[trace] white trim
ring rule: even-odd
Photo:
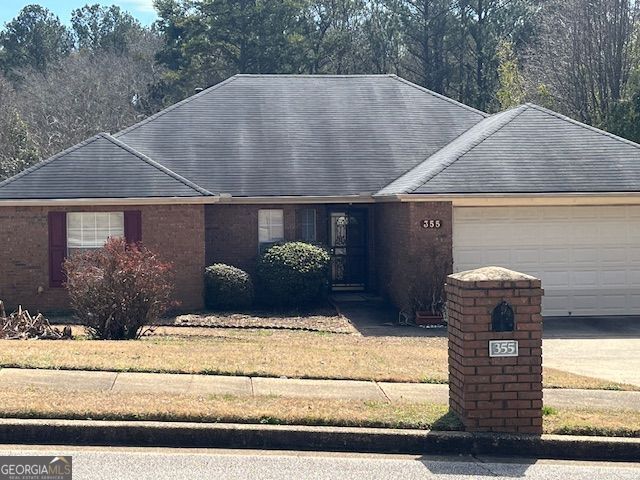
[[[183,197],[102,198],[51,199],[0,199],[0,207],[5,206],[82,206],[105,205],[130,205],[195,204],[213,204],[222,203],[245,204],[314,204],[335,203],[350,204],[373,203],[377,200],[370,195],[326,196],[284,196],[262,197],[234,197],[226,194],[211,196]]]
[[[402,194],[374,196],[370,195],[322,196],[284,196],[262,197],[234,197],[225,195],[189,197],[98,198],[58,199],[14,199],[0,200],[0,207],[7,206],[25,207],[30,206],[69,206],[134,205],[209,204],[254,204],[258,205],[305,204],[364,204],[394,202],[450,202],[455,206],[503,206],[554,205],[629,205],[640,204],[640,192],[594,192],[592,193],[543,193],[521,194]]]
[[[559,206],[578,205],[633,205],[640,204],[640,192],[610,192],[597,193],[570,193],[566,194],[550,193],[518,194],[477,194],[455,195],[419,195],[415,194],[395,195],[379,200],[382,201],[421,202],[451,202],[453,206],[468,207],[479,206],[532,206],[555,205]]]

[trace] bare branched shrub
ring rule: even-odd
[[[168,277],[171,268],[170,264],[162,262],[153,252],[140,245],[127,245],[123,239],[111,238],[103,248],[74,255],[65,261],[65,269],[67,276],[66,286],[68,290],[72,308],[78,320],[86,327],[93,338],[114,340],[138,338],[144,331],[144,327],[156,323],[171,305],[172,286]]]

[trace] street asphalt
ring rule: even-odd
[[[43,447],[1,446],[0,455],[71,455],[73,459],[73,480],[180,480],[209,478],[219,480],[229,479],[274,480],[290,479],[303,480],[309,479],[322,480],[334,479],[347,480],[380,479],[426,480],[430,479],[463,480],[490,478],[494,479],[567,480],[637,480],[640,476],[640,464],[619,463],[551,461],[518,459],[503,460],[491,458],[461,457],[426,457],[389,455],[233,450],[197,450],[152,448]]]

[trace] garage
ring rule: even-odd
[[[545,293],[543,300],[543,315],[550,316],[631,315],[640,313],[640,205],[617,205],[613,206],[549,206],[453,207],[453,248],[454,272],[490,265],[502,266],[533,275],[541,279]]]

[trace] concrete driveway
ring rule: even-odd
[[[543,360],[545,366],[581,375],[640,386],[640,317],[546,317],[544,321]],[[363,336],[438,337],[447,337],[447,328],[421,328],[398,325],[398,312],[380,298],[366,294],[335,294],[333,300],[342,314],[348,318],[354,326]]]
[[[543,362],[545,366],[562,370],[577,374],[640,386],[640,317],[552,317],[544,319]]]

